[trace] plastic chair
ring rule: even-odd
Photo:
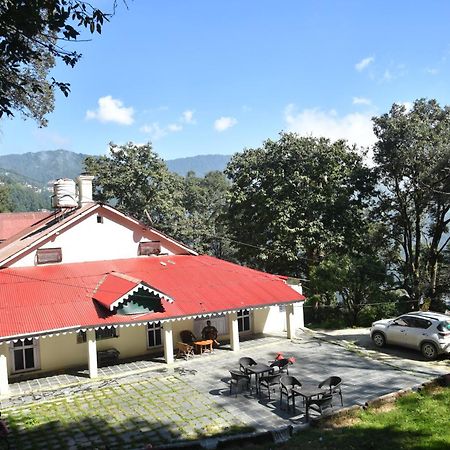
[[[273,388],[274,392],[276,387],[280,385],[280,381],[281,375],[279,374],[270,374],[272,375],[267,375],[259,377],[259,391],[261,394],[261,387],[262,387],[266,388],[268,392],[268,397],[270,401],[271,390]]]
[[[240,371],[245,374],[248,374],[247,369],[250,365],[251,366],[258,364],[252,358],[248,357],[241,357],[239,360]]]
[[[332,376],[330,377],[329,377],[323,381],[317,386],[320,388],[325,387],[328,389],[328,393],[332,395],[336,394],[340,396],[341,402],[341,406],[343,406],[343,398],[341,388],[342,379],[340,377],[336,376]]]
[[[231,396],[233,386],[235,386],[235,397],[237,397],[237,393],[240,385],[245,382],[246,385],[248,390],[250,387],[250,376],[241,372],[241,371],[234,370],[230,370],[231,379],[230,380],[230,394]]]
[[[280,379],[280,409],[282,405],[283,396],[286,396],[287,405],[289,410],[290,406],[289,404],[289,400],[292,399],[292,405],[294,409],[295,402],[294,397],[300,395],[292,391],[292,387],[297,386],[301,387],[302,383],[296,378],[292,376],[288,375],[283,375]]]
[[[306,400],[306,418],[309,419],[309,410],[315,411],[322,415],[325,410],[332,407],[332,401],[333,395],[329,393],[325,393],[320,395],[316,398],[310,398]]]
[[[194,341],[196,341],[196,338],[192,331],[188,330],[182,330],[180,333],[180,337],[182,342],[188,344],[193,344]]]
[[[281,358],[283,359],[274,360],[270,365],[270,367],[272,367],[275,369],[277,369],[278,373],[283,373],[286,371],[287,374],[289,374],[289,365],[292,363],[286,358]]]
[[[177,353],[177,357],[184,357],[186,360],[194,356],[194,347],[186,343],[180,342],[177,343],[177,348],[178,352]]]

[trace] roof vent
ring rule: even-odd
[[[52,197],[52,207],[57,208],[72,208],[78,206],[76,195],[75,184],[74,180],[65,178],[63,179],[58,179],[53,185],[53,189],[54,193]]]

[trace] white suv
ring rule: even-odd
[[[370,331],[371,337],[373,341],[378,347],[382,347],[386,344],[393,344],[420,350],[423,356],[429,360],[435,359],[440,354],[446,353],[450,355],[450,316],[433,312],[410,312],[393,319],[386,319],[377,321],[372,324]]]

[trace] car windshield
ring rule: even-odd
[[[450,331],[450,321],[445,320],[440,322],[437,328],[440,331]]]

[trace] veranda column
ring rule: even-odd
[[[88,346],[88,359],[89,377],[94,378],[98,377],[97,351],[95,332],[95,330],[86,330],[86,334]]]
[[[240,347],[239,334],[238,322],[237,313],[235,312],[231,312],[228,317],[229,323],[230,337],[230,341],[231,349],[234,351],[239,351]]]
[[[164,322],[163,326],[164,334],[164,358],[167,364],[170,364],[174,362],[173,338],[172,322]]]
[[[8,349],[7,345],[3,344],[4,345],[0,345],[0,397],[8,395],[9,391],[8,378],[7,355]]]
[[[294,313],[294,309],[293,304],[289,304],[287,305],[286,306],[286,319],[287,337],[288,339],[292,339],[295,335],[295,328]]]

